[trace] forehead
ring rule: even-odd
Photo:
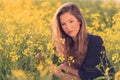
[[[63,14],[60,16],[60,21],[67,21],[72,19],[76,19],[76,17],[69,12],[67,12]]]

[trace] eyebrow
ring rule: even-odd
[[[66,21],[74,20],[73,19],[73,18],[71,18]],[[66,22],[61,22],[62,24]]]

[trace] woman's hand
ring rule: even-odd
[[[65,65],[67,64],[62,64],[60,65],[59,65],[54,73],[54,75],[60,78],[62,79],[60,80],[80,80],[80,78],[78,74],[78,70],[70,67],[70,66]]]
[[[60,65],[54,70],[53,74],[57,77],[61,78],[64,77],[67,73],[66,69],[68,69],[68,66],[64,65],[66,64],[62,64]],[[69,79],[68,78],[68,80],[69,80]]]
[[[79,78],[78,71],[77,69],[71,67],[66,65],[67,64],[62,64],[58,67],[65,73],[70,74],[75,76]]]
[[[39,63],[41,61],[45,61],[45,54],[43,53],[37,53],[35,56],[36,61]]]
[[[40,54],[39,53],[35,55],[36,60],[39,60],[40,58]]]
[[[60,78],[61,77],[65,74],[64,73],[62,70],[63,68],[61,64],[60,66],[59,66],[55,69],[53,73],[54,75],[55,76]]]
[[[65,64],[61,64],[59,67],[63,72],[68,73],[69,73],[69,71],[70,67]]]

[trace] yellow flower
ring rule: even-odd
[[[101,16],[100,15],[99,13],[93,13],[95,14],[91,14],[91,17],[95,19],[99,19],[97,18]]]
[[[11,52],[10,53],[10,57],[12,62],[13,62],[19,59],[20,55],[17,55],[15,51]]]
[[[41,7],[46,7],[50,6],[50,2],[48,1],[44,1],[41,5]]]
[[[54,47],[52,43],[48,43],[47,46],[48,51],[49,50],[53,48]]]
[[[68,65],[70,66],[72,62],[73,64],[75,61],[73,56],[69,56],[68,59]]]
[[[27,47],[22,53],[23,55],[28,56],[30,51],[29,47],[28,49]]]
[[[22,70],[13,70],[11,71],[13,76],[17,78],[20,78],[26,80],[26,75],[24,71]]]
[[[38,47],[39,50],[43,50],[43,46],[41,45],[39,46]]]
[[[47,75],[47,74],[49,71],[49,67],[46,67],[45,69],[41,71],[40,76],[43,77],[46,75]]]
[[[15,55],[14,57],[13,55],[11,61],[13,62],[18,60],[20,56]]]
[[[119,62],[120,62],[119,58],[119,54],[118,53],[114,53],[112,56],[112,59],[114,63],[115,64]]]
[[[68,59],[68,60],[72,61],[70,60],[73,60],[73,56],[69,56]]]
[[[65,59],[63,54],[62,53],[58,53],[57,55],[58,57],[58,62],[63,62]]]
[[[119,71],[115,73],[114,79],[116,80],[120,80],[120,71]]]
[[[112,56],[112,59],[113,61],[119,58],[119,54],[118,53],[114,53]]]
[[[39,71],[43,70],[43,65],[41,63],[37,68]]]
[[[61,38],[60,40],[63,45],[65,43],[65,39],[63,38],[64,39]]]
[[[27,43],[29,45],[34,43],[30,40],[28,40]]]
[[[106,68],[105,73],[106,77],[107,76],[110,69],[111,68]]]
[[[50,59],[46,59],[46,63],[48,64],[52,64],[52,60]]]
[[[0,44],[0,50],[4,50],[2,46]]]
[[[58,62],[62,62],[66,59],[65,58],[61,56],[60,58],[59,56]]]

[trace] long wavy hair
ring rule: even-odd
[[[83,16],[80,11],[78,6],[73,3],[69,2],[65,3],[61,6],[59,7],[54,16],[52,22],[52,27],[53,37],[53,41],[56,47],[57,52],[62,53],[65,55],[65,61],[69,64],[68,62],[70,62],[70,65],[73,67],[78,68],[80,66],[84,59],[87,51],[88,37],[88,33],[86,27],[86,22]],[[60,16],[64,14],[64,13],[68,12],[72,15],[76,17],[79,22],[81,23],[80,25],[80,29],[78,33],[76,39],[77,37],[77,41],[75,43],[72,38],[65,33],[62,28],[60,21]],[[68,61],[69,59],[69,57],[73,57],[74,61]],[[60,40],[63,39],[65,40],[64,45],[63,42]]]

